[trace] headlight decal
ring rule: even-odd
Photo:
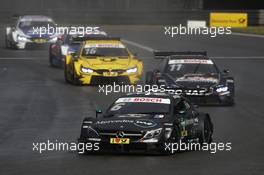
[[[128,74],[135,73],[138,71],[137,67],[133,67],[135,68],[126,69],[128,70],[126,71]]]
[[[84,73],[89,73],[87,74],[93,73],[93,70],[89,68],[81,67],[81,71]]]
[[[216,92],[218,92],[219,93],[228,91],[228,87],[226,86],[222,86],[224,87],[218,87],[216,88]]]
[[[144,139],[150,139],[158,137],[161,133],[162,129],[163,128],[160,128],[158,129],[147,131],[143,138]]]
[[[98,136],[100,136],[98,132],[90,126],[88,127],[87,128],[87,134],[92,134],[93,133],[97,135]]]
[[[22,41],[23,42],[29,40],[24,36],[18,35],[17,38],[18,41]]]

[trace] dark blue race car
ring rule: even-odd
[[[56,43],[50,45],[49,52],[49,61],[51,66],[59,67],[63,67],[66,55],[69,54],[76,52],[82,42],[87,40],[90,38],[94,38],[98,37],[99,38],[105,37],[108,35],[103,31],[96,31],[84,35],[80,34],[75,34],[73,35],[69,34],[61,35],[58,39]]]

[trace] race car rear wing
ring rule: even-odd
[[[157,59],[161,59],[168,58],[174,56],[172,57],[183,56],[207,56],[207,52],[206,51],[198,52],[187,51],[185,52],[181,52],[165,51],[154,51],[154,58]]]

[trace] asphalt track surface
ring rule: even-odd
[[[153,26],[107,26],[105,31],[116,36],[120,36],[129,41],[135,42],[147,47],[159,50],[177,50],[181,51],[188,50],[206,50],[210,56],[216,57],[215,62],[222,68],[229,68],[236,79],[236,105],[232,107],[200,107],[200,110],[210,112],[215,127],[214,142],[232,142],[232,151],[220,151],[215,154],[208,152],[187,152],[169,156],[107,154],[80,156],[75,152],[64,151],[58,152],[45,152],[41,154],[33,150],[32,142],[46,142],[46,140],[68,142],[75,141],[79,135],[81,122],[84,116],[93,116],[96,108],[105,109],[119,94],[113,94],[106,96],[98,92],[96,87],[85,86],[81,87],[69,85],[64,82],[62,69],[50,68],[48,61],[48,54],[47,49],[21,50],[5,50],[4,45],[4,40],[1,34],[0,63],[0,175],[28,174],[51,175],[102,174],[153,174],[195,174],[199,175],[224,174],[256,175],[264,173],[264,110],[263,106],[264,98],[264,78],[263,74],[264,60],[264,38],[241,36],[220,36],[216,38],[212,38],[205,36],[180,36],[173,38],[164,35],[162,28]],[[129,47],[133,52],[137,52],[138,56],[143,59],[146,71],[154,68],[160,63],[152,59],[152,54],[149,50],[130,43]],[[4,34],[3,26],[0,32]]]

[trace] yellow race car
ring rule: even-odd
[[[96,38],[90,39],[84,42],[76,53],[66,56],[64,69],[66,82],[76,84],[105,84],[113,82],[123,83],[128,84],[136,84],[140,80],[143,70],[143,65],[142,61],[136,58],[126,47],[119,39],[115,38],[107,38]]]

